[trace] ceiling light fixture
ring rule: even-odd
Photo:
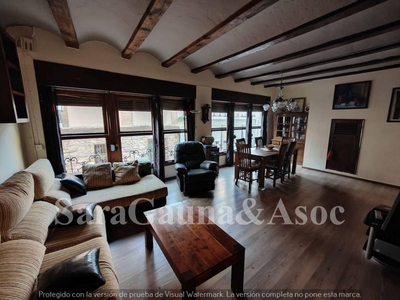
[[[270,109],[270,104],[268,103],[269,104],[264,104],[263,107],[264,111],[268,111],[269,107]]]
[[[298,105],[293,99],[284,99],[283,88],[283,74],[281,71],[281,84],[280,84],[278,93],[277,98],[273,101],[272,105],[266,104],[263,105],[263,109],[266,111],[271,107],[272,112],[276,112],[279,110],[283,112],[288,112],[292,111],[296,109]]]

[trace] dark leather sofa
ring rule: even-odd
[[[175,145],[175,168],[177,172],[176,179],[181,191],[185,194],[189,194],[208,191],[215,189],[215,179],[218,172],[218,164],[215,162],[206,160],[204,148],[202,143],[194,141],[189,141],[187,142],[182,142]]]

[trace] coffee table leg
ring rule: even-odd
[[[193,280],[189,280],[183,283],[182,282],[182,286],[183,298],[181,299],[187,300],[191,299],[195,299],[194,294],[195,294],[195,290],[196,286],[195,285],[195,281]]]
[[[238,255],[238,259],[237,262],[232,265],[231,278],[231,287],[232,291],[236,294],[239,293],[243,293],[244,272],[245,252],[244,248]]]
[[[145,245],[147,249],[152,250],[153,248],[153,237],[149,228],[149,225],[146,226],[145,241]]]

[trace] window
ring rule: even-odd
[[[185,113],[183,110],[183,101],[179,100],[161,99],[163,110],[163,126],[164,134],[165,156],[165,160],[170,162],[174,161],[174,151],[176,143],[182,142],[187,140],[186,117]]]
[[[122,161],[128,161],[141,160],[145,159],[153,162],[153,144],[152,121],[150,106],[150,97],[143,97],[128,95],[115,95],[118,105],[118,112],[119,134],[121,142]]]
[[[57,97],[58,103],[57,108],[59,119],[60,131],[65,163],[66,172],[80,172],[82,165],[89,163],[107,162],[108,158],[106,142],[107,132],[104,120],[104,94],[98,93],[67,91],[57,90]]]
[[[67,90],[57,89],[56,92],[61,140],[65,162],[65,168],[68,173],[81,172],[82,166],[89,163],[107,162],[108,160],[119,161],[149,160],[154,163],[154,142],[157,137],[153,136],[153,120],[151,108],[151,96],[117,93]],[[187,120],[182,99],[169,99],[161,99],[162,116],[164,133],[163,137],[165,146],[165,161],[174,161],[174,149],[176,144],[187,140]]]
[[[263,111],[261,106],[253,106],[252,117],[252,125],[251,129],[252,137],[251,144],[254,148],[256,146],[255,141],[255,137],[261,137],[262,117]]]
[[[225,104],[219,102],[213,101],[212,104],[211,121],[211,125],[212,135],[214,138],[214,142],[219,148],[219,152],[226,152],[227,148],[227,114]]]
[[[243,138],[247,141],[246,125],[247,121],[247,105],[240,104],[236,104],[235,106],[234,117],[234,134],[236,137],[235,139]]]

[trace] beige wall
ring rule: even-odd
[[[14,124],[0,124],[0,171],[0,184],[14,173],[23,169],[24,169],[24,159],[22,149],[22,145],[19,130],[20,125]]]
[[[285,88],[285,97],[306,97],[310,108],[303,166],[320,170],[325,170],[326,157],[331,123],[331,119],[365,119],[365,124],[361,144],[360,154],[356,177],[394,185],[400,186],[400,174],[399,170],[400,164],[399,152],[400,146],[400,123],[390,123],[386,122],[391,97],[392,89],[400,86],[400,69],[392,69],[383,71],[316,81],[312,83],[297,85]],[[372,80],[368,109],[331,110],[335,85],[349,82]],[[341,174],[342,173],[328,170],[327,171]]]

